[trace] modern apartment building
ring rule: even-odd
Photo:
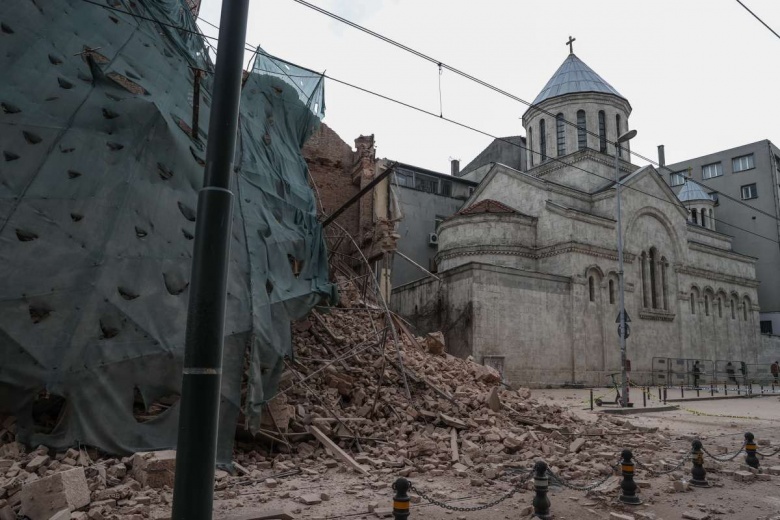
[[[717,210],[714,230],[733,236],[733,247],[735,251],[757,258],[756,275],[760,282],[758,293],[760,310],[761,330],[763,334],[780,334],[780,219],[780,149],[767,139],[669,165],[659,169],[674,190],[678,192],[688,178],[696,181],[716,197]],[[691,222],[703,226],[701,215],[691,215]],[[659,159],[663,162],[663,148],[659,147]]]

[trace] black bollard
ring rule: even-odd
[[[684,398],[684,392],[683,385],[681,385],[680,388],[681,394],[681,398]]]
[[[703,446],[700,440],[695,440],[692,444],[692,459],[693,465],[691,473],[692,477],[690,483],[692,486],[699,487],[710,487],[710,485],[706,479],[706,471],[703,466]]]
[[[663,391],[663,402],[665,406],[667,403],[667,388],[664,388]]]
[[[756,455],[757,447],[753,433],[748,432],[744,434],[745,440],[745,446],[746,456],[745,461],[747,465],[758,470],[759,466],[759,460]]]
[[[647,405],[647,396],[648,390],[647,388],[643,388],[643,407],[646,407]]]
[[[411,482],[403,477],[399,477],[393,484],[392,489],[396,492],[393,498],[393,518],[396,520],[400,519],[404,520],[410,517],[409,507],[410,499],[408,495],[408,491],[411,486]]]
[[[724,395],[727,396],[728,396],[728,393],[727,384],[724,384]]]
[[[658,400],[661,401],[662,399],[662,391],[660,385],[658,388]]]
[[[711,396],[715,397],[714,396],[714,387],[712,383],[711,383],[710,388],[710,390]]]
[[[594,404],[593,389],[590,389],[590,410],[593,411],[594,409]]]
[[[638,487],[634,480],[634,464],[632,461],[633,456],[631,451],[627,449],[624,449],[621,454],[622,459],[621,464],[623,479],[620,485],[622,491],[619,500],[625,504],[634,505],[638,505],[642,503],[640,499],[636,494]]]
[[[548,496],[549,480],[547,475],[548,465],[543,461],[537,461],[534,466],[534,482],[535,496],[532,503],[535,517],[545,520],[552,519],[550,512],[551,503]]]

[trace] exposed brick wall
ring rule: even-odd
[[[336,210],[345,202],[359,191],[360,187],[352,182],[353,163],[357,158],[351,146],[345,142],[331,129],[325,124],[321,124],[318,130],[309,139],[303,147],[303,155],[308,165],[310,173],[316,185],[315,195],[319,197],[324,213],[329,214]],[[342,226],[354,237],[358,238],[360,227],[360,206],[356,203],[339,216],[336,220]]]

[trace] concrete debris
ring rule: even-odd
[[[21,490],[21,514],[28,517],[32,520],[49,520],[52,516],[65,509],[71,511],[79,509],[89,504],[90,500],[90,491],[83,468],[73,468],[36,480],[25,483]]]

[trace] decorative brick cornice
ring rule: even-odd
[[[613,219],[585,212],[560,205],[552,201],[548,200],[546,203],[546,208],[552,213],[579,221],[588,223],[611,229],[615,229],[616,221]]]
[[[639,316],[641,319],[655,321],[664,321],[669,322],[674,321],[676,314],[666,310],[644,308],[639,311]]]
[[[684,265],[676,264],[674,270],[679,274],[684,274],[697,277],[706,278],[732,284],[740,285],[753,288],[759,288],[760,282],[756,280],[722,273],[705,269]]]
[[[536,260],[543,258],[547,258],[569,253],[575,253],[617,261],[617,251],[596,246],[591,246],[575,242],[565,242],[541,248],[529,248],[514,246],[499,246],[495,245],[487,247],[478,245],[474,246],[456,248],[445,251],[440,251],[436,256],[436,262],[462,256],[471,256],[487,254],[493,254],[519,256]],[[629,264],[634,262],[636,255],[629,253],[624,253],[624,262]]]

